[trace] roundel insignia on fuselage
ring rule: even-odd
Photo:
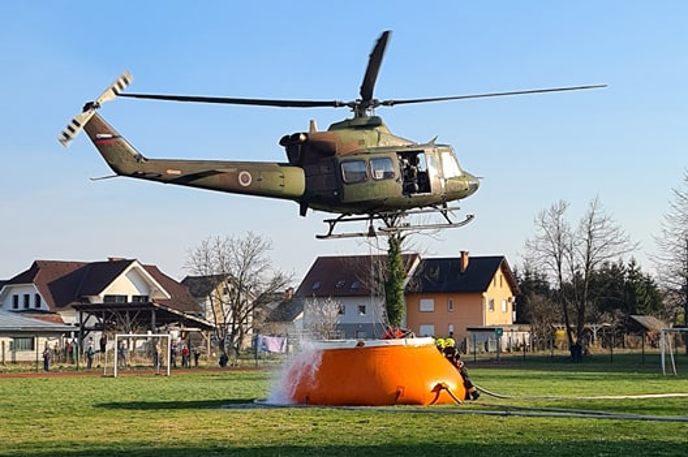
[[[240,172],[238,176],[238,180],[239,184],[243,187],[247,187],[251,185],[252,181],[252,176],[250,172],[244,170]]]

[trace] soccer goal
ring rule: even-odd
[[[140,371],[144,371],[146,368],[151,369],[157,374],[163,372],[170,377],[171,355],[171,334],[116,334],[114,342],[112,370],[114,378],[118,376],[118,371],[125,369],[135,368]]]
[[[665,328],[661,329],[660,336],[661,364],[663,375],[666,375],[667,369],[666,356],[669,355],[669,357],[672,373],[677,376],[676,364],[674,355],[677,337],[683,332],[688,333],[688,328],[677,328]]]

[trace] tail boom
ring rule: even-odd
[[[141,154],[124,138],[98,114],[96,112],[83,128],[108,165],[117,175],[129,177],[230,193],[259,196],[299,201],[305,192],[305,175],[302,168],[280,163],[196,160],[148,159]]]

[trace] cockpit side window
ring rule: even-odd
[[[363,182],[367,180],[366,163],[364,160],[349,160],[341,163],[341,167],[342,175],[344,182],[349,184],[354,183]]]

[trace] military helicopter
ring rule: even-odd
[[[131,73],[125,72],[96,100],[86,103],[81,113],[74,117],[58,139],[66,147],[83,128],[115,175],[226,192],[295,201],[302,217],[309,209],[338,214],[335,218],[325,220],[329,230],[317,238],[335,238],[395,233],[401,230],[437,229],[463,226],[473,218],[471,214],[458,221],[453,220],[453,212],[459,209],[448,205],[473,195],[479,189],[479,179],[461,168],[451,145],[436,143],[436,138],[426,143],[414,142],[395,135],[375,113],[375,108],[409,104],[590,89],[605,85],[593,85],[439,97],[395,100],[378,100],[372,95],[391,31],[384,31],[372,50],[360,89],[360,98],[350,101],[287,100],[122,93],[132,81]],[[283,136],[278,143],[285,149],[288,162],[275,163],[238,161],[149,159],[140,153],[96,112],[102,104],[119,96],[140,99],[296,108],[345,107],[352,111],[353,117],[330,125],[327,131],[318,131],[315,122],[311,121],[309,130]],[[442,215],[442,222],[431,224],[413,224],[405,222],[407,215],[432,213]],[[337,223],[367,221],[369,229],[364,232],[334,233]],[[374,221],[382,221],[384,226],[374,227]]]

